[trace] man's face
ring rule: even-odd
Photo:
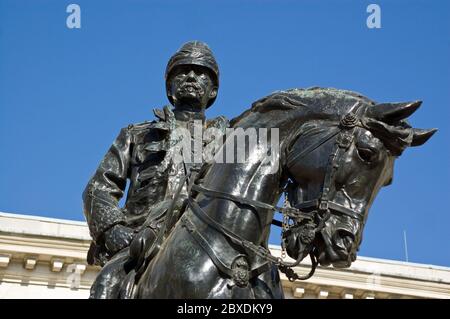
[[[172,97],[176,108],[182,108],[194,111],[199,111],[204,110],[209,100],[217,95],[217,88],[214,84],[209,69],[200,66],[192,65],[187,65],[185,66],[178,66],[172,73],[169,80],[170,82],[170,91],[169,93]]]

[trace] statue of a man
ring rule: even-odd
[[[185,44],[172,56],[168,63],[165,76],[167,96],[174,108],[166,107],[154,110],[157,120],[130,125],[122,130],[103,159],[87,186],[83,194],[84,212],[93,240],[88,255],[88,263],[103,266],[91,289],[91,298],[118,298],[121,286],[129,270],[126,266],[130,259],[129,245],[138,232],[145,226],[146,232],[155,237],[165,220],[165,215],[181,180],[193,166],[200,167],[203,163],[173,160],[173,151],[177,142],[172,133],[179,128],[187,129],[193,135],[194,123],[201,123],[203,129],[213,127],[224,132],[229,122],[222,116],[205,121],[205,109],[211,106],[216,99],[219,83],[219,72],[217,63],[208,45],[198,41],[193,41]],[[119,201],[123,196],[128,180],[129,185],[125,206],[119,208]],[[182,201],[174,204],[175,210],[182,210]]]

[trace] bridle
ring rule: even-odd
[[[334,147],[329,157],[322,186],[322,193],[318,198],[301,203],[294,207],[300,211],[307,212],[316,212],[324,216],[316,229],[316,233],[324,227],[323,223],[329,218],[331,212],[347,216],[358,221],[363,222],[364,216],[358,211],[344,206],[338,203],[331,201],[330,194],[331,187],[335,182],[335,174],[342,165],[341,161],[353,142],[355,135],[355,131],[357,127],[365,128],[363,121],[359,118],[357,114],[359,102],[356,102],[351,108],[349,112],[340,120],[334,128],[321,139],[310,145],[301,152],[292,158],[297,161],[308,155],[336,136]]]
[[[312,231],[314,236],[309,236],[312,242],[317,233],[321,232],[332,212],[347,216],[362,222],[364,217],[357,211],[343,206],[330,200],[330,189],[334,182],[336,172],[341,165],[341,160],[353,142],[356,127],[364,127],[362,122],[357,115],[359,102],[356,102],[342,119],[337,122],[333,130],[295,156],[295,161],[309,154],[336,136],[334,148],[329,157],[323,184],[323,190],[319,198],[291,207],[287,205],[280,207],[266,203],[211,189],[194,183],[195,178],[189,178],[187,203],[198,218],[211,227],[228,238],[233,242],[261,257],[267,262],[251,271],[250,278],[258,275],[268,270],[268,262],[274,263],[287,277],[291,281],[309,279],[314,273],[318,263],[313,251],[309,252],[311,260],[311,269],[309,273],[302,276],[297,274],[292,268],[298,265],[304,257],[300,254],[295,262],[286,262],[282,258],[273,256],[268,249],[249,241],[220,224],[211,217],[202,209],[191,194],[191,190],[209,197],[222,199],[249,206],[254,209],[258,208],[281,212],[283,216],[283,222],[275,220],[271,223],[277,226],[282,226],[284,232],[289,228],[287,220],[291,219],[297,224],[305,220],[312,224],[316,219],[320,220]],[[233,277],[234,273],[226,267],[211,247],[206,239],[197,231],[195,226],[184,213],[180,220],[182,224],[194,237],[211,258],[213,262],[219,269]],[[166,218],[170,218],[170,209]],[[174,200],[180,195],[176,194]]]

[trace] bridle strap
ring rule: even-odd
[[[311,153],[316,149],[327,142],[341,132],[340,128],[336,125],[335,129],[329,132],[321,139],[307,147],[301,152],[297,154],[293,157],[288,160],[291,161],[297,160]]]
[[[328,208],[336,212],[358,220],[362,221],[363,218],[362,215],[353,210],[334,202],[327,202]],[[318,199],[314,199],[306,202],[301,203],[297,205],[296,204],[296,208],[302,211],[311,211],[315,209],[319,206],[319,201]]]
[[[339,134],[337,136],[333,151],[330,155],[329,158],[322,186],[322,192],[320,198],[316,200],[317,204],[316,208],[320,212],[328,213],[327,216],[329,217],[330,209],[334,208],[333,211],[337,211],[349,216],[355,218],[359,219],[357,212],[343,206],[335,203],[330,200],[329,196],[331,188],[335,178],[335,174],[340,165],[341,159],[342,161],[342,156],[346,151],[352,142],[354,134],[354,128],[350,128],[350,132],[344,129],[340,130]]]
[[[332,181],[333,182],[335,170],[339,167],[340,153],[346,150],[352,141],[353,129],[350,132],[339,129],[329,134],[318,142],[306,149],[308,152],[303,151],[294,158],[300,158],[313,151],[338,134],[338,136],[335,148],[331,155],[328,163],[323,185],[323,191],[320,199],[311,200],[297,205],[295,207],[281,207],[262,202],[215,190],[202,186],[196,184],[192,184],[191,188],[195,191],[203,194],[209,197],[218,198],[232,201],[239,204],[246,205],[257,208],[267,209],[273,211],[278,211],[294,219],[312,219],[312,215],[304,211],[318,209],[324,211],[329,209],[352,218],[362,221],[363,216],[356,211],[334,202],[329,201],[328,195]],[[271,223],[277,226],[282,226],[281,222],[274,219]]]
[[[180,219],[182,224],[194,238],[201,247],[208,255],[211,259],[215,266],[223,273],[232,278],[233,276],[233,270],[226,265],[216,253],[213,247],[212,248],[207,239],[199,232],[193,223],[186,215],[182,215]],[[271,269],[267,261],[255,268],[250,271],[249,278],[255,277]]]
[[[310,214],[303,213],[303,212],[296,208],[284,207],[280,207],[259,201],[246,198],[223,192],[215,190],[210,189],[204,186],[193,184],[192,186],[192,190],[203,194],[209,197],[218,198],[228,200],[244,205],[250,206],[254,208],[258,208],[267,209],[273,211],[279,211],[288,215],[293,218],[311,218]]]
[[[353,142],[354,134],[356,127],[361,126],[357,113],[359,102],[356,102],[351,108],[349,112],[341,119],[337,126],[337,129],[333,130],[317,142],[306,148],[292,159],[290,161],[299,159],[309,154],[332,138],[336,137],[335,145],[328,161],[323,183],[321,196],[317,199],[302,203],[295,206],[298,210],[303,210],[307,209],[316,210],[320,213],[324,213],[325,218],[321,221],[320,226],[315,230],[320,231],[324,226],[325,219],[330,217],[330,209],[335,212],[348,216],[359,221],[363,221],[363,216],[355,210],[346,207],[337,203],[330,201],[329,194],[332,185],[334,181],[336,171],[340,166],[343,156]]]
[[[245,249],[248,249],[257,255],[273,263],[278,266],[284,271],[289,268],[297,266],[303,258],[301,256],[293,262],[284,262],[281,258],[273,256],[270,251],[270,250],[262,246],[257,245],[250,241],[243,238],[219,223],[205,212],[192,197],[188,197],[187,201],[193,212],[198,218],[218,232],[226,236],[231,240]],[[309,273],[303,276],[296,275],[294,280],[305,280],[310,278],[314,273],[318,263],[314,256],[310,252],[311,263],[312,261],[311,269]]]

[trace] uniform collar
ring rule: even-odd
[[[203,122],[205,122],[205,116],[204,111],[200,112],[196,112],[184,110],[174,109],[173,112],[177,121],[189,121],[200,120]]]

